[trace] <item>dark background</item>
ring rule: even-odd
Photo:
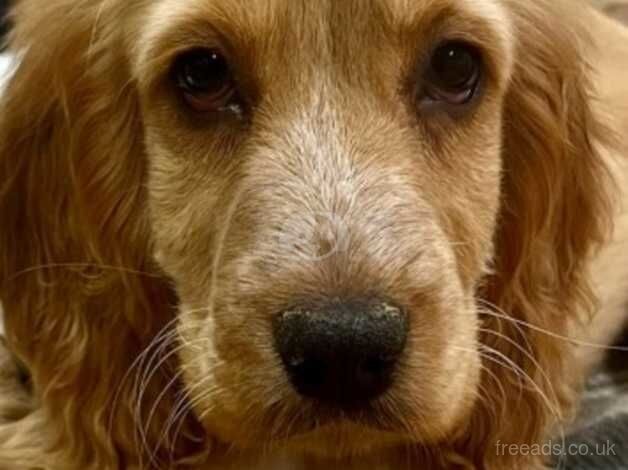
[[[4,38],[7,28],[6,24],[4,20],[6,12],[8,5],[8,0],[0,0],[0,49],[1,47],[1,42]]]

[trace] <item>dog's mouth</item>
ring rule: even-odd
[[[360,408],[355,407],[351,409],[339,410],[323,406],[315,406],[307,418],[302,418],[299,423],[293,427],[292,432],[288,432],[285,436],[289,439],[296,436],[319,433],[322,430],[331,430],[358,429],[375,433],[397,434],[399,430],[399,423],[396,423],[391,416],[385,416],[371,404],[367,404]]]
[[[326,410],[316,413],[287,422],[285,426],[278,426],[276,422],[267,431],[262,439],[253,439],[248,442],[244,443],[245,447],[256,448],[260,446],[293,452],[309,454],[324,458],[342,458],[367,454],[375,450],[412,442],[411,436],[373,412],[331,412]]]
[[[281,447],[302,451],[324,457],[344,457],[369,453],[376,449],[390,447],[411,441],[410,437],[398,432],[378,426],[371,426],[364,422],[362,422],[347,419],[331,421],[311,427],[309,431],[298,433],[280,442]]]
[[[340,409],[322,403],[305,402],[288,412],[284,408],[270,411],[247,432],[237,434],[235,446],[250,449],[257,449],[261,447],[313,455],[324,458],[340,458],[367,454],[376,450],[416,441],[405,424],[400,421],[404,418],[385,410],[386,406],[377,401],[348,409]]]

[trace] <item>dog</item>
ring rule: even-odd
[[[0,424],[0,467],[10,469],[80,470],[93,469],[448,469],[525,470],[546,468],[543,456],[521,450],[560,435],[576,404],[583,375],[624,324],[628,285],[628,192],[628,79],[628,31],[574,0],[154,0],[20,0],[13,9],[10,48],[19,57],[0,104],[0,297],[5,305],[7,345],[29,372],[33,401],[24,416]]]

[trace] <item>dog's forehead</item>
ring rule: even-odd
[[[304,20],[312,19],[314,23],[326,15],[330,20],[335,12],[348,12],[354,15],[344,18],[352,22],[369,17],[368,13],[387,13],[392,19],[402,23],[412,19],[425,12],[446,7],[459,8],[493,20],[502,18],[504,1],[499,0],[332,0],[165,0],[150,2],[150,6],[157,15],[163,18],[194,15],[220,16],[224,19],[231,18],[244,22],[249,21],[251,26],[256,22],[268,22],[282,15],[292,13]],[[370,17],[374,22],[381,19]],[[367,13],[356,16],[357,12]]]
[[[158,72],[154,64],[160,60],[164,65],[183,49],[197,47],[228,46],[232,59],[240,62],[240,68],[261,82],[274,86],[280,69],[285,83],[309,77],[317,82],[327,69],[337,77],[340,67],[349,81],[359,74],[374,80],[386,80],[415,60],[430,36],[441,28],[456,39],[467,38],[489,45],[502,59],[502,70],[506,76],[510,54],[506,47],[511,31],[509,18],[502,0],[221,0],[157,0],[147,5],[139,36],[135,41],[135,72],[141,83]]]
[[[471,21],[483,20],[492,27],[498,36],[507,36],[509,22],[503,0],[278,0],[159,0],[148,4],[148,21],[144,21],[143,38],[150,42],[174,31],[178,28],[201,28],[203,23],[246,45],[263,47],[281,40],[297,40],[293,47],[316,46],[312,42],[324,40],[331,36],[344,37],[358,36],[364,42],[383,30],[402,31],[412,28],[429,27],[431,18],[456,14]]]

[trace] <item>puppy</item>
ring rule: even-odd
[[[0,105],[0,287],[10,348],[29,369],[37,405],[25,417],[0,426],[1,468],[58,470],[135,468],[220,469],[450,469],[524,470],[544,468],[543,457],[519,450],[559,435],[574,406],[582,373],[622,325],[628,288],[626,144],[614,136],[628,133],[628,32],[573,0],[153,0],[22,0],[14,7],[11,47],[20,59]]]

